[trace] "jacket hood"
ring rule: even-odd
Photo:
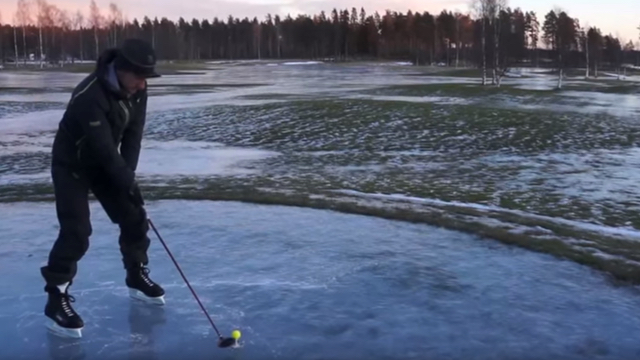
[[[111,92],[122,98],[127,98],[128,96],[125,91],[121,88],[114,69],[113,63],[119,53],[118,49],[112,48],[114,49],[107,49],[101,54],[96,63],[95,74],[101,83]]]
[[[97,61],[95,70],[98,75],[103,76],[107,71],[107,65],[113,62],[119,53],[118,49],[112,48],[114,49],[108,49],[102,52]]]

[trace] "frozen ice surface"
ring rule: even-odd
[[[16,88],[22,88],[37,89],[50,88],[73,87],[84,78],[88,74],[78,73],[44,72],[25,71],[12,71],[8,72],[0,72],[0,81],[1,87]]]
[[[460,233],[428,226],[308,209],[223,202],[162,201],[149,203],[147,211],[221,331],[228,336],[235,327],[243,331],[243,349],[217,349],[215,334],[156,237],[151,233],[151,276],[167,288],[167,306],[161,308],[138,304],[127,297],[117,244],[117,230],[97,204],[92,204],[93,234],[89,251],[79,266],[79,274],[72,288],[76,307],[86,322],[83,340],[62,340],[47,334],[42,313],[45,300],[39,266],[44,262],[58,230],[53,203],[22,203],[0,204],[0,233],[4,236],[0,245],[0,309],[1,359],[410,359],[630,359],[639,357],[640,297],[636,288],[614,287],[600,274],[580,265]]]

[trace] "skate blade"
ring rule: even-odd
[[[47,327],[52,334],[65,338],[71,338],[78,339],[82,337],[82,328],[75,328],[77,329],[69,328],[65,328],[58,325],[55,321],[51,321],[47,323]]]
[[[150,297],[146,296],[146,295],[138,290],[134,289],[129,289],[129,294],[131,298],[136,299],[142,301],[146,303],[157,305],[164,305],[165,303],[164,296],[154,297]]]

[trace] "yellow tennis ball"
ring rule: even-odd
[[[237,340],[238,339],[241,337],[241,332],[238,330],[234,330],[231,335],[233,338]]]

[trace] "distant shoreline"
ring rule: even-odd
[[[75,63],[68,63],[63,66],[51,66],[51,65],[40,68],[40,64],[34,63],[25,65],[21,64],[17,67],[13,64],[5,64],[3,69],[0,72],[59,72],[82,73],[89,73],[95,69],[95,61],[89,62]],[[158,69],[161,73],[169,75],[192,74],[200,70],[210,70],[207,67],[205,62],[193,63],[175,63],[163,62],[158,64]]]

